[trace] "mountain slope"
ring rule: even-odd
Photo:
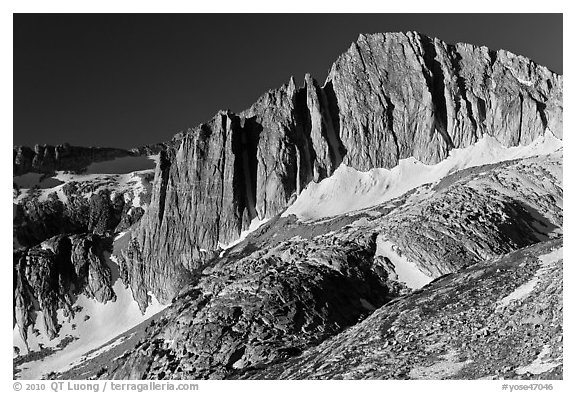
[[[118,246],[123,243],[121,234],[129,230],[141,217],[148,205],[155,156],[141,157],[129,155],[106,160],[108,156],[75,158],[73,154],[56,165],[76,165],[76,170],[53,172],[55,165],[37,166],[31,170],[46,171],[42,174],[30,172],[14,177],[13,257],[14,293],[13,339],[16,375],[29,379],[38,378],[57,367],[76,361],[83,354],[124,331],[132,323],[137,324],[162,308],[155,302],[145,316],[133,300],[131,290],[121,281],[117,264],[112,260],[110,254],[118,251]],[[86,149],[70,147],[68,151],[84,153]],[[117,323],[103,322],[113,314]],[[117,313],[122,313],[125,318],[118,318]]]
[[[505,147],[528,145],[544,135],[547,129],[557,139],[562,139],[562,77],[522,57],[506,52],[463,44],[452,45],[414,33],[385,33],[360,37],[334,64],[323,87],[307,75],[303,87],[297,87],[293,78],[289,83],[262,96],[252,107],[237,115],[230,112],[220,112],[212,120],[185,134],[161,155],[150,210],[145,214],[120,262],[127,279],[144,307],[146,293],[151,290],[162,302],[170,301],[190,278],[196,274],[219,247],[236,239],[255,220],[268,219],[283,211],[309,184],[331,176],[341,164],[359,171],[394,168],[404,159],[413,158],[425,164],[435,164],[448,157],[452,149],[465,148],[489,136]]]
[[[518,55],[465,44],[452,45],[413,32],[363,35],[335,61],[323,85],[307,74],[301,87],[291,78],[288,84],[265,94],[244,112],[219,111],[213,119],[164,143],[129,150],[51,146],[14,147],[14,372],[19,377],[182,378],[322,378],[396,378],[516,376],[500,369],[502,356],[484,371],[471,353],[477,343],[472,335],[465,340],[473,346],[459,352],[456,343],[435,331],[442,348],[424,361],[405,361],[401,352],[382,349],[383,341],[370,342],[359,353],[349,332],[372,332],[383,324],[382,313],[406,313],[428,302],[424,314],[452,321],[444,309],[432,310],[439,293],[464,291],[477,308],[451,300],[475,322],[493,311],[494,302],[508,302],[518,277],[527,282],[517,291],[540,294],[539,282],[548,280],[552,292],[561,293],[558,258],[551,262],[553,273],[538,273],[538,256],[557,246],[563,232],[562,137],[562,77]],[[553,363],[551,378],[560,375],[561,349],[556,328],[519,343],[522,331],[508,344],[522,356],[510,358],[514,370],[541,370]],[[340,360],[326,356],[323,348],[340,348],[350,345],[353,359],[369,356],[375,368],[379,354],[402,365],[395,373],[369,371],[360,364],[346,371]],[[483,303],[470,289],[470,276],[494,291]],[[322,362],[322,374],[297,364],[305,361]],[[122,323],[106,324],[101,320],[124,310]],[[558,312],[557,296],[538,298]],[[500,262],[510,268],[508,273],[489,277]],[[521,325],[521,310],[534,311],[523,302],[512,318]],[[419,346],[411,352],[418,360],[425,356]],[[407,327],[403,334],[420,334],[417,328]],[[533,254],[527,266],[517,260]],[[558,314],[545,320],[558,324]]]
[[[421,290],[389,303],[355,326],[299,356],[263,370],[257,370],[241,376],[258,379],[468,379],[563,379],[562,330],[562,238],[521,249],[497,259],[478,264],[451,275],[444,276]]]
[[[562,236],[561,153],[512,161],[455,174],[454,178],[423,186],[387,203],[347,215],[305,223],[290,217],[273,219],[204,269],[195,284],[186,288],[149,332],[148,338],[126,353],[118,362],[99,372],[103,378],[159,379],[166,378],[224,378],[242,374],[254,368],[265,369],[271,364],[297,355],[361,320],[393,299],[415,289],[410,275],[416,273],[427,278],[422,284],[447,274],[456,272],[527,246]]]

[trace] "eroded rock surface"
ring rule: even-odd
[[[264,370],[255,377],[265,377],[269,366],[300,354],[355,323],[395,298],[411,292],[402,281],[396,264],[378,254],[378,239],[383,237],[394,243],[398,252],[431,280],[465,269],[533,244],[562,236],[561,154],[506,162],[494,166],[478,167],[454,178],[421,187],[393,201],[343,218],[304,223],[288,218],[276,219],[218,258],[211,261],[195,279],[196,283],[183,290],[169,310],[149,331],[149,337],[101,374],[103,378],[225,378],[251,374],[255,368]],[[511,187],[518,181],[523,181],[523,187]],[[502,291],[493,295],[504,297]]]
[[[563,297],[562,268],[562,238],[524,248],[497,259],[480,263],[454,274],[442,277],[421,290],[401,298],[380,308],[364,321],[297,357],[264,369],[237,375],[242,378],[271,379],[521,379],[562,379],[563,371],[562,301]]]
[[[362,171],[374,168],[393,168],[402,158],[413,157],[427,164],[436,163],[447,157],[451,149],[469,146],[486,134],[494,137],[505,146],[526,145],[548,130],[562,139],[562,77],[521,56],[466,44],[451,45],[413,32],[362,35],[334,64],[325,83],[321,85],[307,74],[303,86],[298,88],[293,78],[287,84],[260,97],[255,104],[241,113],[220,112],[212,120],[176,137],[164,153],[156,171],[152,202],[121,261],[128,281],[134,289],[143,307],[149,290],[165,303],[173,298],[181,287],[199,272],[219,246],[237,239],[254,218],[268,219],[283,211],[308,183],[330,176],[341,163]]]
[[[81,171],[93,162],[105,161],[120,157],[128,156],[135,153],[126,150],[113,148],[79,147],[65,144],[55,146],[47,145],[35,145],[33,149],[25,146],[15,146],[13,149],[13,175],[16,176],[25,174],[30,172],[51,174],[57,171]]]
[[[52,194],[40,189],[14,190],[14,321],[25,338],[40,312],[48,337],[58,334],[58,309],[72,315],[75,298],[81,293],[100,302],[114,301],[113,272],[103,256],[116,234],[130,230],[117,253],[118,273],[142,311],[148,306],[151,294],[170,307],[150,324],[137,344],[92,374],[100,378],[403,378],[558,377],[561,373],[561,262],[544,257],[558,250],[563,226],[562,153],[486,165],[458,171],[383,204],[334,217],[304,223],[293,216],[279,216],[309,184],[329,177],[342,164],[359,171],[395,167],[401,159],[412,157],[428,165],[444,160],[452,149],[470,146],[488,134],[507,147],[530,144],[548,131],[562,139],[562,77],[518,55],[465,44],[452,45],[411,32],[363,35],[334,63],[323,85],[307,74],[301,87],[293,79],[278,89],[269,91],[243,112],[219,111],[212,120],[175,136],[170,142],[126,150],[60,147],[14,148],[14,176],[31,172],[49,175],[61,170],[78,171],[95,161],[128,155],[159,153],[154,177],[96,176],[80,183],[69,179]],[[237,246],[222,250],[254,222],[270,220]]]
[[[55,337],[59,330],[57,311],[63,310],[65,316],[73,316],[74,310],[73,305],[78,295],[83,294],[102,303],[116,298],[112,288],[112,276],[103,254],[111,245],[111,239],[90,235],[57,236],[46,241],[41,245],[14,252],[14,321],[18,326],[22,338],[27,341],[30,326],[36,325],[36,314],[41,311],[45,331],[41,332],[51,339]]]

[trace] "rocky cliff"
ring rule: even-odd
[[[78,174],[64,173],[37,175],[31,174],[15,177],[13,212],[13,231],[14,323],[22,340],[18,350],[32,349],[29,345],[30,333],[34,334],[32,341],[48,342],[58,337],[64,320],[70,321],[76,314],[76,302],[80,294],[99,303],[116,300],[116,295],[113,289],[112,270],[105,257],[105,252],[112,252],[114,238],[128,229],[139,220],[148,204],[150,183],[153,177],[150,169],[122,174]],[[92,163],[94,161],[83,161],[86,157],[72,158],[68,162]],[[18,187],[16,183],[28,176],[34,175],[22,183],[23,187]],[[45,170],[57,168],[44,165]]]
[[[74,303],[78,295],[83,294],[102,303],[116,298],[112,288],[111,272],[105,262],[103,253],[111,248],[111,239],[103,238],[96,235],[88,234],[87,235],[57,236],[46,241],[42,245],[14,252],[14,321],[18,326],[22,339],[27,343],[29,326],[44,327],[44,334],[51,339],[57,335],[60,328],[57,318],[57,311],[62,309],[65,317],[74,317]],[[36,319],[39,312],[43,323],[37,325]]]
[[[545,377],[561,376],[561,305],[557,304],[561,291],[561,254],[558,240],[563,234],[562,139],[562,77],[518,55],[465,44],[453,45],[412,32],[363,35],[333,64],[323,85],[307,74],[301,87],[292,77],[286,85],[266,93],[244,112],[219,111],[211,120],[164,143],[128,150],[41,146],[14,149],[14,323],[27,348],[30,335],[48,337],[35,342],[36,348],[15,360],[15,372],[41,376],[44,365],[58,365],[56,358],[82,352],[74,345],[90,345],[90,360],[60,377],[144,378],[393,378],[526,376],[546,362]],[[106,308],[123,314],[132,331],[114,326],[108,350],[99,350],[79,324],[103,315],[93,310]],[[107,173],[84,171],[91,163],[155,153],[156,169]],[[142,311],[158,312],[163,309],[153,297],[170,306],[145,324]],[[237,244],[242,233],[257,223],[263,224]],[[550,251],[560,255],[552,261],[538,259]],[[346,353],[353,360],[350,370],[339,355]],[[68,336],[52,340],[64,331],[62,325],[69,324]],[[524,303],[526,285],[530,296],[537,304]],[[460,334],[446,338],[445,327]],[[79,310],[79,297],[87,308],[91,311]],[[433,372],[448,367],[449,374]]]
[[[474,168],[435,185],[425,185],[387,203],[359,212],[310,223],[299,222],[292,217],[274,219],[204,268],[195,282],[185,288],[162,317],[147,329],[147,335],[133,348],[129,348],[120,359],[97,370],[103,379],[185,379],[247,377],[264,378],[323,377],[409,377],[410,366],[426,365],[402,354],[401,347],[412,348],[418,354],[426,349],[417,341],[408,341],[408,334],[430,334],[429,342],[444,341],[436,353],[452,355],[466,339],[448,339],[441,326],[463,322],[461,329],[471,336],[483,328],[482,317],[491,313],[497,300],[503,298],[535,274],[538,264],[523,265],[515,271],[521,260],[494,262],[507,253],[562,236],[562,205],[561,154]],[[355,340],[352,333],[337,334],[351,326],[367,335],[385,325],[387,318],[402,327],[402,339],[396,338],[386,362],[406,361],[401,368],[389,367],[377,375],[376,359],[368,365],[376,370],[363,369],[362,353],[368,353],[377,359],[381,343],[373,347],[356,340],[347,350],[342,348],[341,340]],[[506,331],[500,318],[492,322],[505,333],[491,341],[491,350],[498,350],[498,343],[508,340],[521,340],[530,330],[514,318],[515,331]],[[411,266],[416,269],[429,285],[423,289],[413,286],[404,270]],[[551,311],[542,321],[555,321],[554,328],[539,331],[539,337],[558,336],[558,317]],[[348,350],[356,356],[358,372],[346,374],[346,358],[337,357]],[[300,358],[289,360],[302,354],[303,364],[309,359],[328,368],[319,374],[314,365],[299,371]],[[524,339],[524,344],[541,348],[540,338]],[[472,341],[466,349],[469,359],[480,343]],[[488,372],[500,371],[501,361],[494,361]],[[556,271],[552,290],[557,294],[559,285]],[[338,345],[336,352],[319,352]],[[535,314],[547,306],[543,305],[530,311]],[[374,317],[358,323],[378,309]],[[426,326],[420,326],[418,315],[425,320]],[[507,272],[491,275],[498,268]],[[470,376],[484,376],[471,370]],[[291,368],[283,374],[284,364]],[[463,299],[459,291],[467,291]],[[329,343],[318,345],[330,337]]]
[[[363,35],[334,63],[323,86],[306,74],[303,86],[297,87],[294,78],[287,84],[260,97],[254,105],[241,113],[220,112],[210,121],[180,136],[162,155],[156,170],[152,201],[121,260],[122,269],[143,308],[149,290],[165,302],[172,299],[181,287],[194,276],[221,245],[234,241],[253,219],[270,218],[281,212],[311,182],[317,182],[331,175],[340,164],[364,171],[374,168],[393,168],[402,158],[413,157],[426,164],[436,163],[446,158],[452,149],[470,146],[485,135],[491,135],[505,146],[526,145],[548,130],[562,139],[562,77],[524,58],[505,51],[495,51],[466,44],[451,45],[413,32]]]

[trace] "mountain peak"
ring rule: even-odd
[[[506,359],[507,372],[491,350],[509,352],[511,343],[541,344],[544,339],[561,337],[557,312],[549,307],[531,309],[530,300],[522,304],[539,326],[524,331],[524,318],[512,332],[497,317],[482,331],[466,324],[469,316],[455,318],[445,305],[472,312],[478,323],[501,311],[516,312],[509,299],[521,299],[543,279],[561,289],[561,250],[558,242],[545,243],[562,236],[562,77],[518,55],[465,44],[451,44],[414,32],[363,34],[335,61],[323,86],[306,73],[302,87],[291,76],[285,84],[262,95],[251,107],[239,113],[222,109],[211,119],[159,146],[154,167],[125,173],[53,173],[103,157],[150,153],[150,146],[125,152],[40,146],[35,149],[14,149],[14,240],[15,324],[27,349],[29,339],[43,345],[33,327],[42,318],[49,340],[81,321],[74,302],[84,293],[83,303],[133,300],[141,311],[163,304],[172,306],[133,341],[133,348],[97,374],[105,378],[220,378],[267,374],[272,361],[280,365],[269,375],[283,375],[286,358],[322,359],[326,351],[302,353],[325,340],[341,355],[350,341],[337,339],[347,326],[352,338],[360,331],[362,343],[390,354],[391,367],[375,367],[386,377],[478,377],[532,369],[529,364],[542,349],[527,348],[533,357]],[[425,336],[413,338],[410,333],[426,334],[403,320],[411,308],[420,312],[442,342],[438,353],[454,364],[461,354],[471,357],[486,346],[474,339],[490,335],[500,340],[474,361],[459,362],[454,374],[433,374],[429,363],[414,363],[436,345]],[[309,369],[296,364],[291,375],[317,376],[323,370],[311,361]],[[354,374],[332,369],[330,376],[372,376],[362,364]],[[468,289],[479,280],[489,285],[490,299]],[[395,352],[407,350],[415,354],[398,370],[390,371],[401,357]],[[458,288],[467,290],[463,301],[447,302],[442,293],[462,293]],[[446,334],[444,326],[463,326],[458,335]],[[557,362],[559,341],[547,348]],[[509,296],[519,278],[527,285]],[[486,357],[494,358],[489,374],[483,367]],[[17,180],[35,182],[35,187],[18,187]],[[553,296],[537,289],[534,293],[544,301]],[[521,264],[515,251],[521,249],[526,258]],[[550,251],[554,255],[540,260],[535,256]],[[18,177],[28,171],[45,175]],[[473,372],[463,366],[476,363]],[[435,279],[453,272],[445,281]],[[394,334],[400,327],[405,337]],[[540,242],[542,247],[524,249]],[[468,342],[458,341],[466,333]]]

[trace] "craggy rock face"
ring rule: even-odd
[[[213,119],[166,142],[129,150],[39,146],[34,149],[14,147],[14,320],[25,337],[40,315],[48,337],[59,334],[58,311],[71,316],[80,293],[99,302],[115,301],[113,282],[119,276],[142,312],[150,305],[151,295],[171,307],[121,338],[113,356],[106,353],[65,374],[50,374],[51,378],[95,377],[106,378],[453,378],[561,376],[561,258],[557,258],[563,223],[562,153],[557,144],[543,156],[513,155],[509,161],[454,167],[432,183],[412,185],[383,204],[379,202],[332,217],[305,221],[285,212],[307,186],[337,175],[343,167],[351,171],[398,168],[399,161],[412,157],[422,165],[443,162],[454,149],[466,148],[488,136],[505,147],[545,143],[544,135],[562,139],[562,77],[518,55],[465,44],[452,45],[411,32],[363,35],[334,64],[323,86],[307,74],[301,88],[293,81],[264,95],[242,113],[219,111]],[[80,171],[91,163],[117,157],[158,153],[154,173],[83,177],[61,171]],[[39,187],[22,190],[16,185],[16,175],[42,173],[41,183],[57,170],[64,183],[51,194]],[[237,245],[226,248],[254,223],[269,220]],[[104,253],[114,250],[114,273]]]
[[[379,167],[389,168],[397,165],[399,159],[412,157],[429,165],[445,158],[451,149],[469,146],[486,134],[495,136],[504,146],[526,145],[548,128],[558,137],[562,138],[562,77],[524,58],[502,50],[497,52],[467,44],[450,45],[412,32],[408,33],[363,35],[333,65],[324,88],[333,89],[339,112],[339,136],[347,153],[343,163],[363,171]]]
[[[451,275],[443,277],[421,290],[386,305],[352,328],[307,351],[300,356],[267,368],[237,375],[241,378],[267,379],[442,379],[561,379],[563,370],[562,305],[563,294],[562,273],[562,238],[528,247],[497,259],[478,264]]]
[[[116,295],[112,287],[112,273],[105,259],[104,252],[111,252],[114,236],[129,229],[144,214],[146,196],[150,194],[147,186],[152,177],[145,171],[126,175],[103,175],[59,173],[65,178],[75,179],[67,182],[59,181],[51,183],[56,187],[49,189],[15,187],[13,226],[14,246],[14,319],[26,348],[19,350],[27,349],[30,330],[49,339],[56,339],[62,327],[58,319],[58,310],[62,311],[65,318],[72,319],[75,313],[75,302],[80,294],[101,303],[116,300]]]
[[[103,303],[110,300],[115,300],[115,295],[112,289],[111,273],[104,259],[103,252],[110,248],[110,239],[102,238],[96,235],[57,236],[46,241],[42,245],[15,252],[14,257],[14,315],[23,339],[27,340],[29,326],[35,323],[34,319],[37,312],[41,311],[44,321],[45,333],[48,337],[53,338],[57,335],[59,328],[57,320],[57,310],[63,309],[66,315],[74,313],[73,306],[77,296],[82,293]]]
[[[133,154],[129,151],[120,149],[108,148],[91,148],[71,146],[67,144],[57,145],[58,146],[42,145],[36,145],[33,149],[23,146],[15,146],[13,149],[13,172],[14,176],[22,175],[30,172],[51,174],[56,171],[68,170],[75,171],[79,171],[86,168],[90,163],[109,160],[119,157],[127,156]]]
[[[341,163],[362,171],[374,168],[393,168],[402,158],[413,157],[427,164],[436,163],[447,157],[451,149],[469,146],[486,134],[494,137],[505,146],[527,145],[549,129],[556,137],[562,138],[562,77],[522,57],[506,52],[463,44],[452,45],[414,33],[388,33],[362,36],[334,64],[324,85],[320,86],[310,75],[306,75],[304,87],[297,87],[293,79],[287,84],[262,96],[252,107],[237,115],[230,112],[220,112],[209,122],[173,140],[157,168],[152,202],[121,261],[127,278],[143,308],[149,291],[165,302],[170,301],[190,278],[198,273],[220,244],[226,244],[238,238],[241,231],[248,228],[252,219],[270,218],[283,211],[308,183],[330,176]]]
[[[503,262],[485,263],[524,247],[561,236],[562,216],[561,157],[557,154],[475,168],[437,183],[423,186],[389,203],[347,216],[305,223],[283,217],[271,222],[205,268],[195,284],[185,289],[164,316],[148,330],[148,337],[101,373],[103,378],[182,378],[277,377],[286,378],[316,376],[365,378],[381,376],[362,371],[346,373],[346,360],[337,356],[346,352],[343,348],[328,352],[337,358],[339,367],[330,374],[298,373],[299,360],[285,360],[311,351],[316,356],[327,356],[314,352],[315,346],[378,309],[377,315],[399,318],[403,311],[417,318],[420,312],[416,305],[425,302],[430,329],[441,326],[433,324],[452,317],[452,309],[444,307],[434,291],[446,293],[445,302],[453,301],[463,323],[469,318],[478,321],[490,312],[497,301],[536,272],[537,264],[529,264],[515,273],[490,276],[498,267],[509,270],[521,262],[512,253],[510,266]],[[394,243],[395,252],[414,264],[432,280],[451,273],[455,274],[411,295],[390,262],[391,253],[379,248],[384,240]],[[449,362],[458,362],[446,333],[438,330],[428,341],[440,340],[442,344],[434,354],[450,357]],[[424,377],[426,370],[417,369],[409,376],[409,367],[427,363],[404,363],[381,377]],[[489,288],[490,297],[471,290],[469,281],[462,281],[457,274],[461,272],[477,289]],[[419,321],[410,319],[404,326],[404,335],[408,335]],[[480,341],[471,340],[465,353],[477,351]],[[475,322],[466,332],[470,334],[484,326]],[[460,288],[471,294],[458,303]],[[298,365],[282,373],[284,361]],[[387,301],[404,294],[408,295],[388,306]],[[342,336],[356,337],[344,332],[328,341],[333,342]],[[394,365],[396,353],[391,351],[389,362]],[[362,355],[358,352],[358,367],[362,369]],[[406,362],[419,358],[406,355]],[[314,360],[316,366],[325,360]],[[473,369],[469,375],[480,375]],[[478,264],[482,267],[465,270]],[[380,312],[389,308],[396,311]]]

